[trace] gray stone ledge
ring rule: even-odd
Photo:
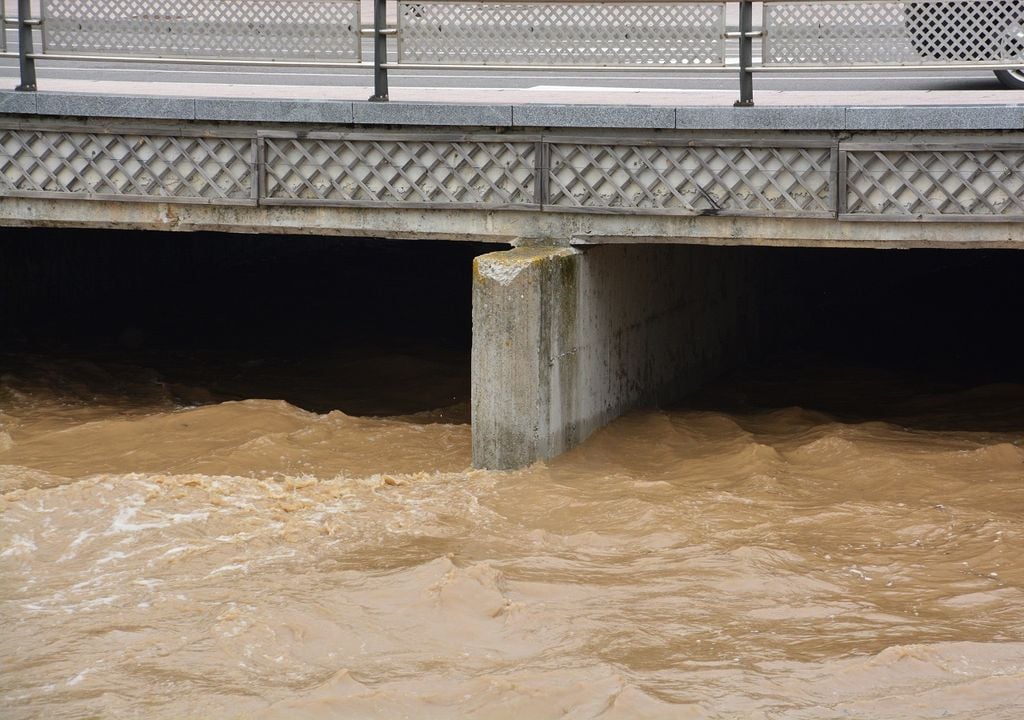
[[[0,113],[23,114],[37,114],[37,108],[36,93],[23,91],[0,91]]]
[[[195,119],[200,120],[265,122],[287,122],[351,124],[353,120],[352,102],[264,99],[202,98],[195,98]]]
[[[922,106],[890,107],[850,107],[846,109],[846,129],[855,130],[995,130],[1024,129],[1024,107],[1017,105],[974,105],[934,107]]]
[[[318,100],[165,97],[161,96],[107,96],[89,93],[24,92],[0,91],[0,114],[121,118],[286,123],[481,127],[574,128],[787,131],[919,131],[1024,130],[1024,105],[873,106],[756,106],[751,108],[536,104],[380,103]]]
[[[75,94],[38,92],[36,113],[42,115],[79,116],[118,118],[141,118],[191,120],[195,119],[195,100],[191,98],[150,96],[110,96],[94,94]]]
[[[753,107],[743,108],[701,107],[676,107],[676,129],[717,130],[835,130],[845,128],[846,116],[846,109],[842,107],[823,106],[819,107]]]
[[[359,102],[353,104],[353,120],[354,124],[379,125],[475,126],[498,127],[511,127],[513,123],[512,105],[488,105],[424,103],[378,102]]]
[[[522,104],[513,106],[513,124],[518,127],[609,128],[654,129],[674,129],[676,125],[675,108],[664,106],[563,105]]]

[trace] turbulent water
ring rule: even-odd
[[[791,372],[732,382],[678,410],[629,413],[562,458],[510,473],[471,471],[464,377],[418,358],[334,359],[332,373],[350,379],[373,369],[381,383],[349,382],[329,413],[299,409],[327,379],[303,389],[288,368],[243,368],[297,403],[252,398],[227,372],[210,378],[103,363],[21,356],[5,358],[0,383],[0,713],[5,718],[933,718],[1020,718],[1024,703],[1024,386],[944,387],[927,391],[876,374]]]

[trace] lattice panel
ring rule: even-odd
[[[876,1],[844,0],[828,2],[773,2],[765,4],[763,62],[765,66],[782,65],[849,66],[879,64],[903,65],[1024,62],[1024,0],[958,0]]]
[[[0,195],[66,194],[138,199],[174,199],[230,203],[254,202],[253,141],[249,139],[162,136],[0,129]]]
[[[724,66],[725,2],[687,3],[605,3],[400,2],[398,9],[398,55],[399,63],[493,65],[635,66],[640,65]]]
[[[68,54],[284,60],[357,61],[360,57],[360,3],[356,0],[44,0],[43,52]]]
[[[724,147],[720,146],[666,147],[633,145],[551,144],[550,152],[549,205],[583,208],[616,208],[678,211],[682,214],[726,214],[832,216],[834,212],[834,173],[831,148]]]
[[[1008,150],[939,150],[895,149],[846,151],[846,213],[858,215],[901,216],[1011,216],[1024,217],[1024,148]]]
[[[509,206],[535,203],[535,143],[523,141],[364,139],[268,138],[265,142],[265,198],[277,200],[292,200],[326,204],[345,203],[398,203]]]

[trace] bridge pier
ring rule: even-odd
[[[511,469],[560,454],[583,441],[591,433],[630,408],[673,402],[756,351],[760,343],[768,278],[761,250],[754,248],[687,246],[606,245],[584,248],[530,246],[479,256],[474,263],[472,383],[473,462],[478,468]]]

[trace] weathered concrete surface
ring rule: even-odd
[[[590,429],[578,415],[577,314],[580,251],[568,248],[521,248],[482,256],[474,261],[472,377],[473,460],[477,467],[508,469],[526,465],[536,459],[550,457],[577,443]]]
[[[474,264],[472,379],[473,465],[508,470],[563,453],[628,408],[674,401],[755,351],[760,341],[761,291],[765,268],[759,250],[720,247],[608,246],[583,249],[528,247],[480,256]]]
[[[514,243],[540,243],[555,238],[563,245],[648,244],[689,244],[902,249],[917,248],[1020,248],[1024,240],[1024,227],[1021,223],[951,222],[844,222],[826,219],[642,215],[542,212],[510,210],[465,210],[329,207],[235,206],[149,202],[5,197],[0,205],[0,227],[55,227],[184,232],[207,232],[287,234]]]

